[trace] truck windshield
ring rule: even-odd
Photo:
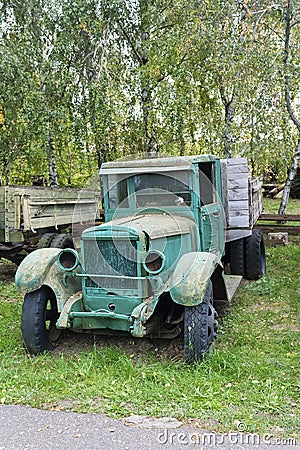
[[[121,175],[123,176],[111,174],[108,178],[108,200],[110,209],[120,208],[129,209],[129,204],[135,202],[135,208],[165,206],[172,206],[191,205],[190,172],[186,171],[174,171],[167,174],[155,173],[143,173],[129,176]],[[134,200],[129,201],[130,193],[134,193]]]
[[[177,172],[172,172],[167,174],[153,173],[148,173],[136,175],[133,178],[134,190],[136,194],[136,205],[139,209],[141,207],[162,206],[179,206],[184,204],[191,205],[191,193],[189,187],[189,172],[185,171],[179,171]]]

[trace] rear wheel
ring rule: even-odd
[[[39,249],[48,248],[50,247],[53,240],[57,235],[57,233],[45,233],[40,239],[38,243],[36,248]]]
[[[216,320],[217,314],[213,306],[212,282],[210,281],[203,300],[201,304],[194,306],[186,306],[184,314],[184,349],[186,362],[191,363],[202,359],[204,354],[213,350],[213,344],[217,334],[217,322]]]
[[[256,280],[264,276],[266,272],[266,266],[265,249],[264,244],[263,235],[262,231],[258,229],[254,229],[251,236],[247,237],[245,243],[245,259],[246,277],[251,280]]]
[[[64,249],[66,248],[70,248],[74,249],[75,247],[73,239],[71,235],[67,234],[58,234],[52,241],[50,246],[52,247]]]
[[[53,292],[48,286],[43,286],[39,289],[25,295],[22,312],[22,322],[21,326],[23,342],[26,348],[30,353],[37,354],[42,352],[51,350],[59,343],[63,336],[64,330],[59,329],[56,327],[56,323],[59,316],[55,294]]]
[[[244,246],[244,239],[237,239],[239,240],[232,241],[230,244],[230,266],[231,274],[234,275],[240,275],[244,277],[245,275],[245,267]]]

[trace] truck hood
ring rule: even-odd
[[[127,228],[134,229],[139,232],[144,232],[152,239],[170,236],[176,236],[186,234],[198,236],[197,227],[196,223],[191,219],[179,216],[164,214],[146,214],[144,215],[140,215],[120,218],[114,219],[107,224],[113,227],[115,225]]]
[[[172,236],[177,236],[189,234],[194,249],[199,247],[199,232],[196,224],[192,219],[180,216],[164,214],[140,214],[142,215],[131,216],[114,219],[104,224],[84,230],[82,236],[94,235],[100,231],[111,233],[112,231],[120,233],[139,235],[144,234],[148,235],[151,240]]]

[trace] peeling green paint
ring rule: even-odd
[[[199,304],[204,296],[211,276],[220,260],[217,255],[205,252],[191,252],[182,256],[177,265],[173,274],[169,288],[171,297],[176,303],[187,306],[193,306]]]
[[[80,270],[79,266],[73,273],[67,273],[60,268],[57,263],[57,257],[62,250],[55,248],[46,248],[37,250],[29,254],[22,262],[18,268],[15,277],[15,284],[25,293],[31,292],[38,289],[43,285],[47,285],[52,289],[56,296],[58,308],[59,312],[63,310],[65,304],[71,295],[81,290],[81,282],[79,278],[74,275]]]

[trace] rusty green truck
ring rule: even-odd
[[[152,158],[142,160],[107,162],[101,168],[104,197],[105,224],[85,229],[81,235],[80,250],[68,249],[41,249],[29,254],[21,264],[16,275],[16,283],[25,293],[22,317],[22,333],[24,343],[29,352],[36,354],[53,348],[60,340],[64,330],[107,334],[115,332],[130,334],[135,337],[173,338],[183,333],[186,362],[196,361],[212,349],[217,333],[217,312],[226,309],[242,277],[256,280],[265,274],[265,253],[262,233],[253,227],[262,209],[259,180],[250,180],[245,158],[222,160],[210,155],[184,157]]]

